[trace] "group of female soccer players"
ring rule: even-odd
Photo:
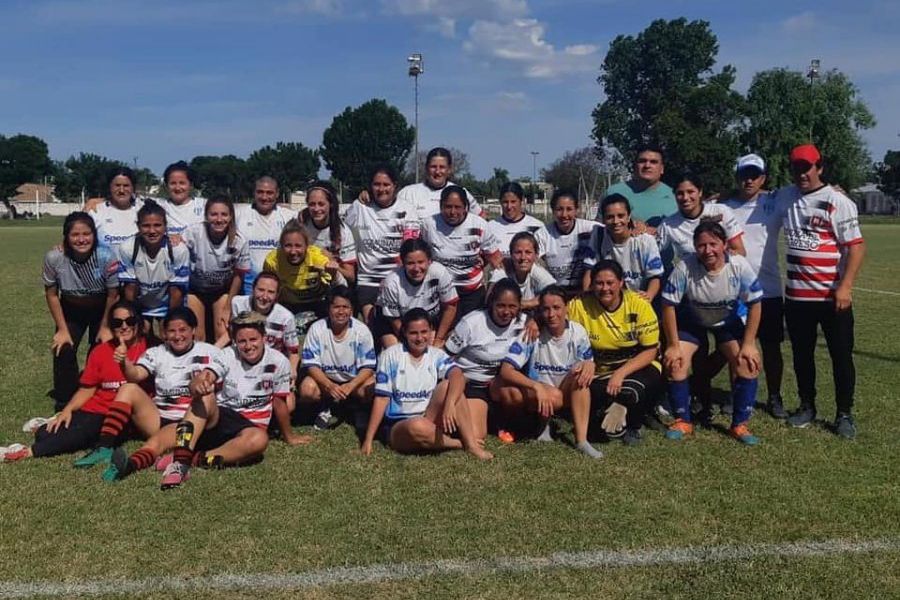
[[[571,415],[576,449],[593,458],[603,454],[587,440],[592,425],[629,445],[640,444],[642,424],[666,395],[661,372],[668,371],[668,400],[675,418],[666,435],[675,441],[692,432],[690,370],[698,349],[705,360],[708,333],[731,370],[733,395],[731,436],[748,445],[758,442],[747,427],[756,393],[761,291],[728,208],[711,204],[719,219],[702,219],[702,184],[685,176],[675,188],[679,211],[654,232],[631,218],[629,199],[615,193],[602,200],[597,222],[580,218],[578,197],[561,190],[551,200],[553,220],[546,224],[525,213],[522,186],[509,182],[501,191],[502,216],[488,222],[467,190],[453,184],[450,152],[438,147],[427,154],[427,181],[398,189],[398,176],[389,166],[374,169],[366,192],[341,216],[336,191],[326,182],[316,182],[307,191],[307,207],[297,214],[277,205],[278,183],[266,176],[256,182],[253,204],[236,207],[228,197],[195,198],[191,170],[183,161],[169,166],[163,174],[169,197],[157,200],[136,198],[132,171],[123,168],[112,175],[106,202],[66,217],[62,245],[47,252],[43,273],[47,301],[56,329],[53,339],[55,417],[37,427],[33,445],[3,448],[5,461],[90,450],[74,463],[79,469],[105,463],[104,480],[118,480],[153,465],[163,472],[162,488],[181,485],[193,466],[218,467],[250,463],[263,456],[272,430],[293,446],[311,440],[292,431],[292,415],[300,404],[314,406],[316,430],[333,427],[341,417],[358,427],[363,455],[372,453],[376,438],[399,453],[462,449],[483,460],[492,457],[483,444],[490,431],[506,444],[522,437],[553,441],[552,417],[561,411]],[[674,249],[680,260],[666,278],[658,242]],[[75,353],[85,333],[93,347],[80,374]],[[146,440],[130,457],[120,446],[130,436]],[[660,321],[666,345],[660,351]]]

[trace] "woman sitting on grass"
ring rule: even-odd
[[[755,400],[760,358],[755,342],[761,314],[762,289],[752,268],[743,256],[730,254],[726,251],[727,237],[724,228],[718,222],[702,221],[693,232],[696,253],[678,264],[666,283],[663,293],[663,323],[667,346],[664,355],[664,362],[669,374],[669,395],[676,418],[666,435],[669,439],[680,440],[693,432],[688,375],[693,355],[701,348],[705,354],[708,334],[712,332],[718,349],[726,358],[735,376],[732,386],[733,413],[729,434],[746,445],[755,445],[759,440],[746,428]]]
[[[406,313],[402,319],[402,342],[384,350],[378,360],[375,395],[372,409],[361,450],[364,455],[371,454],[376,434],[395,451],[403,454],[463,449],[480,459],[492,459],[493,455],[484,450],[474,436],[471,418],[463,393],[465,383],[461,370],[444,351],[429,345],[433,335],[433,328],[426,312],[418,307]],[[458,438],[452,435],[458,431]]]
[[[582,325],[568,320],[564,289],[555,284],[544,289],[539,298],[538,321],[540,325],[540,334],[536,340],[529,342],[522,336],[511,344],[500,368],[499,378],[501,382],[497,389],[497,399],[507,415],[526,412],[538,414],[543,426],[538,441],[551,442],[550,418],[565,405],[571,408],[576,446],[578,450],[593,458],[601,458],[602,454],[587,441],[587,434],[591,401],[589,386],[594,376],[593,354],[587,333]]]
[[[30,447],[19,444],[15,444],[0,451],[0,462],[9,462],[32,457],[45,457],[74,452],[94,447],[100,436],[104,420],[120,386],[126,382],[126,378],[114,357],[117,352],[124,353],[131,361],[135,361],[146,351],[146,342],[142,334],[139,311],[133,304],[122,301],[114,304],[109,311],[108,323],[113,333],[113,339],[95,346],[90,353],[79,381],[79,388],[59,414],[36,431],[34,443]],[[93,462],[80,459],[74,462],[75,467],[90,466]]]

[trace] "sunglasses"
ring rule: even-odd
[[[110,318],[110,326],[113,330],[121,327],[125,325],[129,327],[134,327],[138,322],[137,318],[133,316],[130,316],[124,319],[116,318]]]

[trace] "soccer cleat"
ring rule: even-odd
[[[224,469],[226,466],[221,455],[205,455],[196,463],[198,467],[210,470],[219,470]]]
[[[834,423],[834,429],[836,434],[845,439],[851,440],[855,439],[857,431],[853,417],[849,414],[845,413],[840,413],[837,417]]]
[[[109,447],[98,447],[73,462],[73,467],[77,469],[85,469],[102,464],[109,464],[111,461],[113,453],[113,449]]]
[[[322,431],[327,430],[334,426],[337,423],[337,419],[333,416],[330,409],[325,409],[318,413],[314,421],[313,428],[318,431]]]
[[[154,469],[159,472],[164,472],[169,465],[174,459],[174,454],[170,452],[159,457],[154,464]]]
[[[32,434],[36,432],[39,428],[49,423],[51,420],[50,418],[38,417],[34,417],[25,422],[22,427],[23,432]]]
[[[120,446],[113,450],[111,457],[109,466],[104,471],[101,477],[104,481],[111,482],[115,482],[121,480],[129,474],[129,463],[127,454]]]
[[[674,423],[671,425],[666,433],[666,438],[675,441],[679,441],[692,434],[693,432],[693,425],[689,422],[677,418]]]
[[[801,405],[800,408],[788,417],[787,422],[791,427],[798,428],[806,428],[813,422],[816,416],[816,411],[814,407],[807,405]]]
[[[773,394],[769,396],[768,403],[768,410],[773,418],[783,420],[788,418],[788,414],[784,408],[782,398],[780,394]]]
[[[640,445],[642,440],[642,436],[640,430],[627,427],[622,438],[623,444],[626,446],[632,447]]]
[[[0,462],[13,462],[30,457],[30,450],[28,447],[18,443],[16,443],[6,447],[0,447]]]
[[[497,436],[500,441],[505,444],[515,444],[516,438],[512,431],[500,429],[498,432]]]
[[[166,469],[162,476],[160,490],[168,490],[179,486],[189,478],[190,471],[190,467],[184,463],[172,462]]]
[[[758,444],[759,440],[756,436],[751,433],[744,423],[729,428],[729,433],[733,438],[746,445],[751,446]]]

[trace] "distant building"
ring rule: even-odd
[[[60,200],[54,196],[54,187],[35,183],[26,183],[21,185],[17,189],[17,194],[8,199],[15,202],[32,203],[37,202],[41,203],[60,202]]]
[[[861,214],[870,214],[893,215],[900,213],[900,204],[897,199],[885,194],[878,188],[876,184],[870,183],[862,186],[851,191],[851,195],[858,205],[858,209]]]

